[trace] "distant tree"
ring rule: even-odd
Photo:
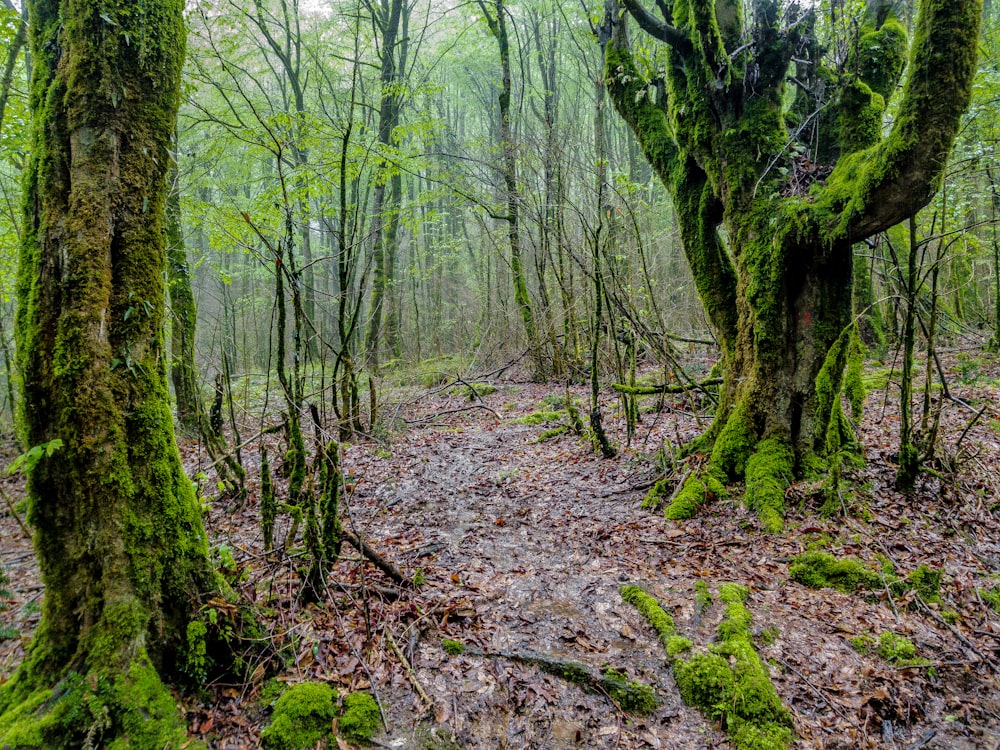
[[[29,515],[45,589],[42,620],[20,670],[0,688],[0,747],[186,747],[185,725],[166,683],[201,679],[213,653],[198,609],[219,591],[191,481],[184,475],[175,443],[167,388],[164,340],[166,174],[177,107],[185,38],[182,0],[152,0],[137,4],[30,0],[32,143],[26,178],[26,229],[20,262],[17,343],[23,381],[22,436],[29,450]]]
[[[828,56],[816,40],[815,6],[776,0],[753,0],[746,18],[742,0],[677,0],[657,3],[657,16],[636,0],[608,0],[602,38],[606,46],[606,84],[617,109],[636,134],[651,165],[673,195],[683,244],[700,296],[721,347],[725,383],[715,421],[699,446],[711,450],[710,469],[689,479],[667,512],[674,517],[687,516],[727,481],[746,478],[748,504],[761,510],[769,527],[780,528],[783,491],[793,476],[827,463],[854,435],[840,405],[852,343],[852,245],[910,217],[933,197],[971,93],[979,35],[981,0],[922,0],[917,18],[904,83],[890,132],[882,132],[887,106],[903,77],[908,38],[892,3],[873,1],[855,39],[843,54]],[[626,24],[629,17],[666,47],[654,65],[642,69],[630,50]],[[851,399],[860,408],[857,389]]]

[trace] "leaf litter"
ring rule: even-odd
[[[942,413],[938,459],[910,497],[892,490],[897,408],[882,391],[870,394],[861,433],[867,464],[847,476],[846,516],[823,517],[819,487],[803,482],[788,491],[787,529],[780,537],[767,534],[735,496],[706,505],[695,519],[678,524],[640,507],[646,489],[659,475],[650,456],[663,444],[670,450],[702,429],[682,395],[643,413],[635,444],[610,461],[600,458],[586,441],[568,433],[540,442],[547,425],[517,423],[564,388],[498,380],[483,409],[468,409],[467,396],[439,388],[399,403],[397,433],[386,443],[364,440],[343,446],[345,524],[420,585],[402,589],[347,547],[328,577],[328,596],[319,605],[303,605],[297,557],[264,552],[259,526],[259,467],[249,462],[248,500],[238,507],[223,500],[207,503],[205,521],[213,544],[227,546],[237,566],[230,576],[243,597],[255,604],[267,633],[287,654],[278,682],[326,681],[341,691],[370,689],[382,705],[387,727],[375,745],[393,748],[729,748],[721,728],[681,702],[658,640],[635,609],[621,601],[620,586],[636,583],[654,595],[673,616],[681,635],[710,640],[721,615],[718,605],[702,616],[695,606],[695,582],[746,584],[756,644],[794,721],[798,748],[845,750],[849,748],[1000,748],[1000,616],[982,600],[981,590],[1000,583],[1000,393],[1000,365],[992,358],[974,383],[952,385],[952,393],[986,415],[967,430],[972,411],[950,403]],[[796,554],[817,547],[876,567],[889,560],[902,576],[923,565],[944,570],[940,603],[893,596],[889,589],[865,597],[805,588],[788,577],[788,564]],[[258,747],[269,712],[263,666],[247,684],[213,684],[201,695],[182,696],[192,735],[221,750]],[[0,560],[10,595],[0,603],[0,622],[20,635],[0,641],[0,681],[11,676],[38,621],[42,586],[31,548],[9,511],[1,510]],[[648,717],[625,713],[606,695],[590,693],[539,668],[531,657],[581,665],[595,673],[610,667],[653,687],[660,705]],[[859,654],[851,640],[888,632],[908,638],[931,667],[893,666],[874,651]],[[610,394],[602,405],[610,435],[622,445],[626,427]],[[210,464],[195,442],[185,442],[181,450],[191,476]],[[24,496],[17,478],[5,478],[3,490],[15,500]],[[445,640],[466,645],[463,653],[447,653]],[[570,390],[582,402],[585,389]]]

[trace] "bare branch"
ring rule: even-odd
[[[692,50],[691,43],[678,28],[659,20],[651,13],[637,0],[620,0],[621,5],[625,7],[641,28],[655,38],[669,45],[682,54],[689,54]]]

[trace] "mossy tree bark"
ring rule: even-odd
[[[24,378],[22,433],[27,446],[48,445],[52,450],[29,472],[29,509],[45,591],[42,621],[18,674],[0,688],[0,747],[179,747],[186,743],[183,720],[166,685],[205,668],[205,625],[197,619],[199,606],[219,592],[193,487],[183,472],[173,433],[164,352],[166,170],[177,107],[185,38],[182,0],[157,0],[138,4],[89,0],[29,0],[31,45],[34,63],[31,97],[33,117],[32,150],[26,180],[26,233],[19,268],[18,354]]]
[[[207,428],[207,419],[199,390],[195,360],[194,344],[196,320],[196,308],[182,229],[180,198],[176,160],[172,157],[169,172],[169,191],[166,210],[167,270],[171,315],[171,377],[174,387],[177,417],[180,425],[194,434],[199,433],[203,427]]]
[[[814,10],[774,0],[754,0],[747,19],[738,0],[682,0],[657,4],[662,14],[656,17],[636,0],[609,0],[602,39],[606,46],[606,85],[616,108],[637,135],[648,160],[673,195],[684,248],[703,303],[720,344],[726,380],[719,411],[703,445],[712,447],[711,476],[695,478],[680,496],[675,515],[689,514],[720,482],[746,477],[750,504],[779,506],[789,477],[824,461],[852,436],[840,406],[851,330],[852,245],[905,219],[927,204],[936,190],[961,117],[969,101],[976,60],[982,0],[923,0],[910,47],[908,73],[891,131],[882,136],[883,113],[901,78],[906,58],[906,32],[887,3],[879,2],[861,29],[854,53],[839,70],[826,69],[813,35]],[[626,28],[629,16],[666,47],[658,75],[647,76],[632,58]],[[820,149],[795,140],[816,117],[824,127]],[[795,103],[786,108],[789,65],[797,62]]]

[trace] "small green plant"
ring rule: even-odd
[[[1000,585],[995,585],[988,589],[977,589],[979,595],[983,602],[995,612],[1000,614]]]
[[[604,671],[600,684],[612,699],[627,713],[643,715],[651,714],[658,706],[656,695],[652,687],[640,682],[627,679],[626,675],[616,670],[609,668]]]
[[[50,457],[63,447],[63,440],[56,438],[43,444],[33,446],[12,460],[6,470],[8,476],[20,473],[30,473],[43,457]]]
[[[850,644],[853,650],[863,656],[869,654],[875,646],[874,639],[869,635],[865,634],[865,635],[850,637]]]
[[[0,570],[0,611],[6,610],[8,606],[5,600],[11,598],[13,594],[7,587],[10,582],[9,578],[1,567]],[[13,640],[19,636],[19,631],[12,627],[0,623],[0,641],[9,640]]]
[[[465,649],[465,645],[459,641],[448,639],[442,639],[441,644],[444,651],[449,655],[456,656],[463,654]]]
[[[566,413],[565,410],[554,411],[546,410],[539,410],[513,420],[513,423],[533,426],[537,426],[546,423],[560,421]]]

